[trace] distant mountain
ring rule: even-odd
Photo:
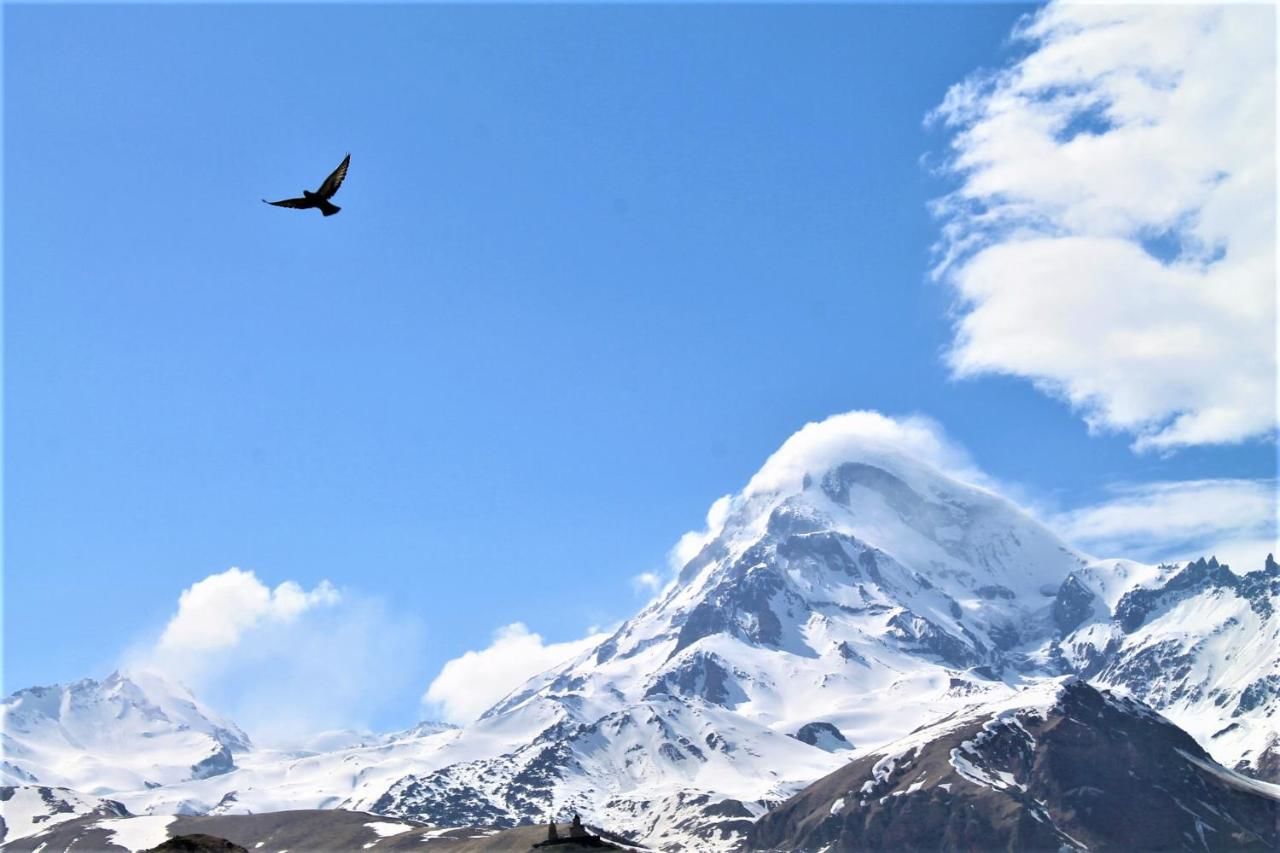
[[[101,681],[86,679],[69,684],[23,689],[6,698],[0,708],[4,760],[0,778],[6,783],[64,787],[91,794],[151,788],[226,773],[235,768],[235,756],[253,748],[246,734],[199,703],[187,690],[151,673],[122,674],[118,672]]]
[[[892,851],[959,849],[1037,851],[1266,851],[1280,849],[1280,788],[1243,777],[1216,764],[1194,739],[1140,702],[1099,690],[1075,679],[1030,689],[1011,699],[957,714],[866,755],[813,784],[760,819],[747,834],[748,849],[788,851]]]

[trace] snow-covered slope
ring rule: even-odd
[[[18,839],[46,831],[59,824],[86,816],[111,818],[128,817],[129,813],[122,804],[113,800],[90,796],[66,789],[31,785],[0,787],[0,843],[7,847]]]
[[[3,733],[3,781],[7,784],[33,784],[69,788],[86,793],[106,793],[159,786],[225,773],[234,767],[235,755],[251,749],[247,735],[200,704],[186,690],[151,673],[115,674],[100,682],[88,678],[68,685],[27,688],[10,695],[0,707],[0,729]]]
[[[237,767],[226,774],[152,788],[141,787],[118,791],[115,795],[135,814],[230,814],[298,809],[332,809],[351,802],[375,799],[396,781],[419,768],[434,768],[460,736],[460,730],[432,722],[401,732],[364,739],[329,750],[259,748],[237,757]],[[474,746],[467,756],[477,754]]]

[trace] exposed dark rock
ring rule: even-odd
[[[485,794],[466,785],[455,782],[442,772],[425,778],[407,776],[393,784],[372,806],[371,811],[395,817],[412,817],[429,814],[440,824],[457,826],[472,824],[506,827],[514,826],[515,821],[508,812],[493,805]]]
[[[1280,695],[1280,675],[1271,674],[1255,680],[1248,685],[1241,693],[1236,709],[1231,713],[1234,718],[1255,709],[1267,702],[1274,702]]]
[[[858,563],[850,554],[850,543],[848,538],[827,530],[802,536],[788,536],[778,542],[776,553],[779,558],[786,561],[791,568],[811,567],[823,571],[840,573],[852,579],[860,579],[862,575]]]
[[[203,779],[230,772],[235,769],[235,765],[231,750],[226,744],[220,744],[220,748],[211,755],[197,763],[191,767],[192,779]]]
[[[699,697],[710,703],[730,708],[747,697],[735,678],[728,672],[715,655],[703,652],[694,652],[674,669],[666,673],[645,692],[645,698],[652,698],[659,695],[673,695],[685,697]]]
[[[735,799],[727,799],[707,806],[702,813],[714,817],[743,818],[750,819],[754,817],[751,811],[741,802]]]
[[[1280,736],[1273,736],[1267,745],[1251,763],[1242,761],[1236,769],[1250,776],[1259,780],[1276,784],[1280,784]]]
[[[223,838],[202,834],[192,834],[173,837],[159,845],[143,853],[248,853],[248,849]]]
[[[773,609],[773,598],[783,591],[785,585],[774,566],[772,550],[758,544],[746,552],[731,568],[725,581],[712,590],[687,616],[680,630],[672,656],[705,637],[720,633],[728,633],[756,645],[778,645],[782,636],[782,623]]]
[[[1263,618],[1272,616],[1272,600],[1280,595],[1280,566],[1275,561],[1273,555],[1268,554],[1262,570],[1249,573],[1237,578],[1237,592],[1249,601],[1251,608]]]
[[[847,641],[841,641],[837,647],[837,650],[843,660],[854,662],[866,667],[871,666],[866,658],[855,650]]]
[[[1126,633],[1131,633],[1143,624],[1147,616],[1157,608],[1186,596],[1214,588],[1235,589],[1237,582],[1236,576],[1224,565],[1220,565],[1212,556],[1208,561],[1203,558],[1188,564],[1177,574],[1160,587],[1136,589],[1125,594],[1116,605],[1115,619]]]
[[[1063,582],[1058,589],[1052,605],[1052,615],[1054,624],[1062,635],[1068,634],[1086,620],[1093,611],[1096,595],[1084,585],[1073,572]]]
[[[839,749],[852,749],[853,745],[845,737],[838,727],[831,723],[823,721],[814,721],[804,725],[792,736],[804,743],[830,750]]]
[[[907,651],[934,655],[957,669],[975,665],[980,661],[972,647],[925,618],[903,609],[888,620],[889,635],[903,642]]]

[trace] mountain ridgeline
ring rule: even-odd
[[[1275,847],[1274,807],[1280,763],[1275,714],[1280,704],[1280,568],[1269,556],[1255,572],[1239,573],[1210,559],[1172,567],[1086,557],[1006,499],[888,448],[845,442],[838,458],[783,448],[741,493],[668,589],[596,647],[533,678],[462,729],[428,727],[329,750],[281,752],[254,748],[227,723],[189,721],[164,702],[151,700],[190,743],[152,719],[130,762],[105,749],[90,763],[70,762],[57,732],[85,716],[81,705],[37,703],[22,692],[5,701],[6,784],[57,785],[109,797],[139,815],[232,815],[286,809],[341,808],[441,826],[504,827],[555,820],[573,812],[646,845],[668,849],[938,849],[943,845],[1032,849],[1145,849],[1131,835],[1131,815],[1112,803],[1123,784],[1138,792],[1131,806],[1157,818],[1149,849],[1224,849],[1229,838],[1245,849]],[[198,771],[217,742],[231,760]],[[168,745],[162,762],[144,757],[160,742]],[[100,714],[87,727],[114,725]]]

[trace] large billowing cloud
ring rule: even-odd
[[[459,657],[448,661],[429,686],[423,698],[424,703],[446,721],[461,724],[473,721],[486,710],[529,679],[550,668],[573,658],[607,638],[607,633],[594,633],[582,639],[559,643],[545,643],[540,635],[532,632],[522,623],[517,622],[498,629],[490,646],[478,651],[468,651]]]
[[[956,289],[960,301],[949,365],[960,378],[992,372],[1024,377],[1073,404],[1093,428],[1130,432],[1137,450],[1238,441],[1275,432],[1276,425],[1275,13],[1269,6],[1123,5],[1052,4],[1026,20],[1016,35],[1028,52],[1003,70],[975,76],[952,88],[934,116],[954,131],[949,168],[960,186],[936,205],[943,224],[943,258],[936,273]]]
[[[311,608],[337,604],[341,597],[329,581],[322,581],[313,591],[305,591],[294,581],[286,581],[271,589],[261,582],[254,573],[234,568],[206,577],[181,593],[176,614],[172,617],[160,638],[158,649],[162,654],[184,655],[235,646],[246,632],[263,623],[289,624]]]
[[[232,568],[197,581],[180,594],[175,611],[156,640],[128,652],[123,667],[157,671],[188,686],[201,699],[242,726],[257,742],[284,743],[324,730],[368,725],[369,717],[410,686],[417,673],[403,665],[415,655],[422,633],[413,619],[391,613],[380,601],[340,590],[324,580],[308,591],[292,580],[270,587],[253,572]]]

